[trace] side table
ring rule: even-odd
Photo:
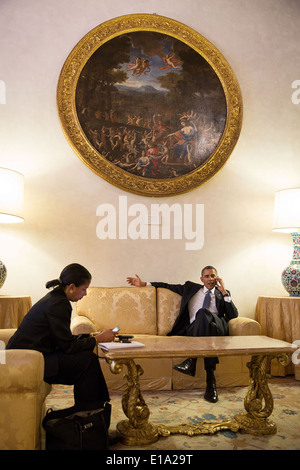
[[[300,297],[278,296],[259,296],[256,305],[255,320],[259,322],[261,326],[261,334],[264,335],[292,343],[297,340],[300,340]],[[288,366],[285,367],[277,364],[272,364],[271,370],[271,374],[277,376],[284,376],[288,374],[295,374],[295,379],[300,380],[300,365],[296,365],[291,362]]]
[[[29,296],[0,295],[0,329],[17,328],[20,324],[23,318],[32,306],[31,297]]]

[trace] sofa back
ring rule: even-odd
[[[157,323],[158,335],[166,336],[170,331],[179,313],[180,305],[182,296],[164,288],[157,288]]]
[[[76,304],[76,311],[77,315],[83,315],[89,318],[94,324],[97,330],[119,326],[121,329],[120,333],[165,335],[170,331],[179,312],[181,296],[172,292],[166,288],[144,287],[129,287],[89,287],[88,294]]]
[[[155,287],[142,287],[138,288],[134,287],[89,287],[88,291],[88,295],[81,299],[76,305],[76,311],[77,315],[83,315],[89,318],[94,324],[98,330],[119,326],[121,329],[120,334],[130,333],[135,334],[157,334],[156,292]]]

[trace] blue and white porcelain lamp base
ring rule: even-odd
[[[276,232],[288,233],[292,235],[294,252],[292,260],[289,266],[282,272],[281,279],[284,287],[291,297],[300,297],[300,188],[281,189],[275,193],[275,198],[273,220],[273,226],[272,230]]]
[[[0,287],[1,289],[6,279],[7,275],[7,271],[6,267],[2,261],[0,261]]]
[[[295,297],[300,297],[300,232],[290,234],[292,235],[294,251],[293,252],[293,256],[292,260],[290,264],[282,273],[281,277],[283,286],[290,296]]]

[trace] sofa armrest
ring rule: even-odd
[[[261,326],[256,320],[244,317],[236,317],[238,318],[231,319],[228,324],[229,330],[229,335],[232,336],[241,336],[260,335],[261,333]]]
[[[0,395],[4,393],[18,393],[47,392],[45,388],[50,392],[51,388],[50,386],[44,388],[44,359],[42,353],[32,350],[9,349],[9,350],[2,351],[1,357],[0,374]]]
[[[11,336],[15,333],[16,329],[0,329],[0,341],[3,341],[5,344],[6,345]]]
[[[51,390],[51,386],[43,381],[44,373],[44,360],[43,356],[40,352],[32,350],[23,350],[11,349],[1,351],[0,377],[0,450],[33,450],[41,448],[41,422],[45,407],[45,399]]]
[[[96,327],[92,321],[88,318],[82,315],[78,316],[75,316],[71,321],[71,331],[73,335],[85,334],[89,334],[97,331]]]

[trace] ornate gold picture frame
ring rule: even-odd
[[[230,66],[218,50],[206,39],[194,30],[174,20],[156,15],[144,14],[135,14],[115,18],[99,25],[83,37],[71,52],[65,62],[58,81],[57,96],[58,113],[65,134],[72,148],[85,165],[108,182],[126,191],[146,196],[168,196],[187,192],[205,183],[221,169],[231,155],[239,137],[242,121],[242,97],[237,80]]]

